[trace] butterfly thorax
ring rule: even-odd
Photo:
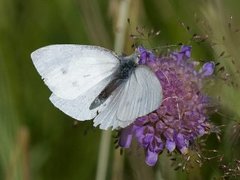
[[[99,106],[106,101],[106,100],[112,93],[112,92],[125,82],[130,76],[133,72],[137,66],[136,59],[137,58],[135,54],[132,54],[134,55],[124,57],[120,57],[120,65],[118,69],[117,69],[113,78],[109,83],[95,99],[90,106],[89,109],[93,109]]]
[[[137,65],[134,60],[130,59],[128,60],[127,58],[126,60],[124,59],[120,61],[120,66],[117,73],[117,77],[120,79],[127,79],[131,74],[137,66]]]

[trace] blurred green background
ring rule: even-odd
[[[83,122],[73,127],[74,121],[54,107],[49,101],[50,91],[44,84],[32,63],[30,53],[40,47],[51,44],[68,43],[99,45],[114,50],[114,39],[117,28],[116,24],[120,2],[125,0],[0,0],[0,179],[13,180],[17,179],[30,180],[88,180],[95,179],[96,173],[101,130],[92,127],[92,122]],[[161,31],[160,35],[142,43],[152,47],[169,44],[190,43],[193,47],[193,58],[200,60],[214,60],[224,67],[224,73],[216,71],[215,84],[207,88],[207,92],[217,99],[221,97],[218,106],[222,115],[213,114],[212,120],[217,124],[223,125],[222,141],[218,145],[216,139],[212,138],[208,143],[224,154],[227,162],[231,162],[239,158],[238,127],[240,112],[240,100],[239,77],[240,63],[239,59],[240,37],[238,32],[240,27],[240,0],[132,0],[128,17],[131,21],[127,25],[127,32],[125,38],[125,47],[123,52],[128,54],[132,52],[131,46],[133,41],[130,37],[130,33],[136,33],[136,26],[144,27],[148,30],[152,29]],[[116,179],[211,179],[223,175],[217,164],[205,163],[202,168],[196,167],[188,172],[174,171],[165,155],[160,156],[158,167],[149,168],[140,160],[129,153],[125,158],[123,174]],[[112,171],[114,145],[112,140],[108,170],[107,179],[114,179]],[[199,36],[194,36],[195,32]]]

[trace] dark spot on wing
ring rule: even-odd
[[[89,75],[91,74],[87,74],[82,76],[85,78],[91,76]]]
[[[78,84],[78,82],[77,81],[73,81],[72,84],[75,88]]]
[[[68,71],[64,68],[61,68],[61,70],[62,74],[66,74],[67,72]]]

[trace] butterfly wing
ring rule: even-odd
[[[120,127],[117,116],[117,112],[119,105],[120,99],[121,101],[122,94],[124,90],[124,84],[122,84],[122,85],[118,87],[106,101],[105,103],[107,104],[105,108],[106,109],[101,109],[101,106],[100,109],[101,113],[100,113],[95,117],[94,121],[94,125],[95,127],[99,125],[100,125],[99,128],[105,130],[109,129],[111,126],[113,130],[119,127]],[[124,127],[123,125],[122,127]]]
[[[131,76],[126,86],[120,102],[117,114],[118,119],[121,121],[127,121],[147,114],[157,109],[160,105],[162,101],[162,88],[160,83],[158,79],[154,73],[146,66],[139,66]]]
[[[51,45],[39,49],[35,51],[30,55],[36,68],[44,80],[46,84],[53,93],[60,98],[65,99],[72,100],[84,94],[89,90],[106,78],[110,76],[115,72],[119,65],[119,60],[116,55],[112,52],[106,49],[97,46],[77,45]]]
[[[108,101],[107,107],[94,119],[94,126],[100,125],[100,129],[107,129],[111,127],[114,129],[120,127],[124,128],[133,122],[136,118],[147,114],[157,109],[161,105],[162,99],[162,88],[160,83],[155,74],[146,66],[140,65],[135,70],[131,75],[129,79],[116,90],[113,93],[112,97]]]
[[[54,94],[53,93],[50,97],[50,100],[55,106],[66,114],[75,119],[80,121],[92,119],[97,115],[97,111],[99,111],[99,108],[103,109],[105,107],[105,103],[104,103],[98,108],[93,109],[91,110],[89,109],[90,105],[93,101],[101,92],[108,83],[110,82],[111,78],[112,77],[107,77],[99,83],[82,95],[81,95],[74,99],[64,99],[60,98]]]

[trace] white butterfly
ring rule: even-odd
[[[133,122],[136,118],[147,114],[155,110],[161,105],[162,97],[162,88],[160,83],[155,74],[146,66],[137,64],[138,58],[137,53],[127,57],[122,57],[118,56],[113,52],[104,48],[96,46],[80,45],[51,45],[38,49],[32,53],[31,57],[36,68],[46,84],[53,93],[50,97],[51,102],[62,111],[68,115],[80,121],[88,120],[94,118],[94,126],[100,125],[100,129],[109,129],[124,128]]]

